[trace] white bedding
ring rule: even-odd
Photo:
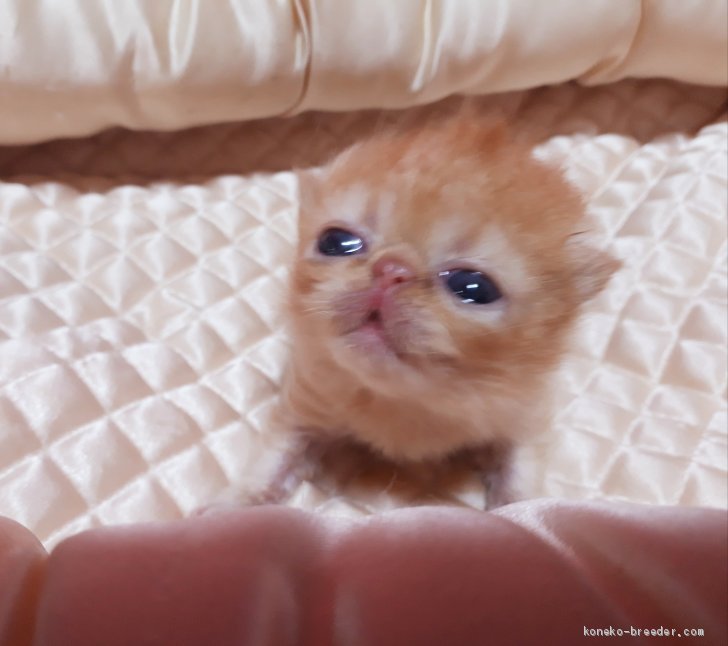
[[[281,307],[297,217],[294,165],[317,164],[329,153],[391,117],[377,113],[313,114],[293,118],[206,127],[170,135],[111,131],[91,138],[0,150],[0,513],[19,520],[49,544],[84,528],[101,524],[177,517],[208,501],[234,480],[242,486],[264,476],[275,456],[276,438],[267,433],[266,419],[274,405],[286,351]],[[541,446],[530,469],[532,494],[726,507],[728,491],[726,429],[726,250],[727,130],[724,91],[662,81],[631,81],[595,88],[566,85],[484,99],[509,113],[517,127],[543,134],[539,155],[564,165],[588,198],[596,237],[611,246],[626,265],[587,314],[560,375],[558,411],[553,440]],[[353,482],[334,497],[321,485],[304,484],[289,504],[334,513],[364,513],[398,504],[433,499]],[[469,480],[438,492],[444,504],[479,504],[477,482]]]

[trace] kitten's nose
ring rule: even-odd
[[[383,256],[374,263],[372,270],[373,276],[380,285],[385,288],[410,281],[415,277],[415,273],[409,264],[392,256]]]

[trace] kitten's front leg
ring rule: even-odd
[[[484,488],[484,509],[489,510],[515,502],[517,498],[513,483],[513,461],[514,453],[512,444],[499,442],[487,445],[475,451],[473,455],[476,468],[479,472]]]
[[[195,510],[192,515],[204,515],[233,507],[272,504],[280,504],[292,495],[302,482],[312,480],[317,470],[318,462],[317,457],[324,451],[321,442],[314,440],[308,433],[300,432],[293,439],[289,445],[280,455],[280,461],[269,477],[255,487],[244,488],[232,486],[222,492],[214,501]]]
[[[279,504],[288,499],[303,482],[314,480],[319,469],[322,457],[327,449],[327,440],[319,438],[313,433],[302,430],[296,430],[297,436],[289,450],[284,453],[280,463],[264,487],[251,493],[245,503],[249,505],[272,504]]]

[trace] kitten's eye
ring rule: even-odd
[[[444,271],[439,274],[443,279],[448,288],[459,298],[465,303],[488,304],[498,300],[503,296],[499,289],[489,277],[481,272],[461,269],[454,270]]]
[[[340,228],[328,228],[319,237],[317,245],[318,250],[321,254],[329,256],[340,256],[357,254],[365,250],[365,244],[361,237],[354,233]]]

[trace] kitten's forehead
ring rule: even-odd
[[[361,181],[337,187],[333,190],[326,192],[319,216],[328,221],[336,221],[342,223],[349,223],[355,226],[362,226],[371,231],[375,231],[388,222],[392,222],[395,216],[395,209],[397,200],[395,191],[384,189],[377,190],[365,182]]]

